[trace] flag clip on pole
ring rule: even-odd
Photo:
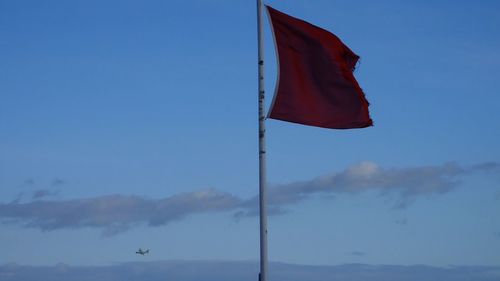
[[[265,141],[265,99],[264,76],[264,53],[263,14],[263,5],[262,0],[257,0],[257,17],[258,49],[258,120],[259,124],[258,128],[259,148],[259,197],[260,231],[260,266],[259,281],[267,281],[268,265],[267,232],[267,218],[266,169],[266,162],[265,156],[266,152]]]

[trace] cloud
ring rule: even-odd
[[[402,219],[397,219],[395,222],[395,224],[400,225],[406,225],[408,222],[409,221],[405,218],[400,218]]]
[[[33,185],[35,184],[33,179],[31,178],[27,179],[26,179],[23,184],[24,185]]]
[[[25,179],[22,183],[17,186],[19,187],[26,187],[35,185],[35,180],[34,182],[33,178],[29,178]]]
[[[459,182],[457,176],[465,174],[466,170],[453,163],[446,164],[439,166],[434,166],[398,169],[385,169],[372,162],[365,162],[352,166],[341,172],[317,178],[310,181],[296,183],[282,187],[281,190],[288,188],[291,186],[302,195],[319,192],[328,193],[357,193],[374,189],[384,192],[389,192],[394,191],[404,196],[409,196],[436,193],[445,193],[457,186]]]
[[[151,226],[158,226],[167,224],[173,221],[179,220],[190,214],[231,210],[238,206],[241,200],[227,193],[217,191],[212,189],[179,194],[159,200],[148,199],[136,196],[113,195],[84,199],[78,199],[63,201],[44,201],[40,200],[26,203],[13,202],[6,204],[0,204],[0,216],[4,222],[20,224],[25,227],[38,228],[44,231],[67,228],[79,228],[86,227],[103,228],[103,235],[113,235],[127,230],[134,225],[145,223]]]
[[[52,182],[51,186],[52,185],[53,186],[57,186],[64,185],[66,182],[64,180],[57,178],[55,178]]]
[[[364,252],[358,251],[354,251],[350,253],[350,255],[360,257],[364,256],[367,254]]]
[[[192,192],[182,193],[161,199],[150,199],[137,196],[114,195],[82,199],[59,201],[40,200],[51,194],[49,191],[39,190],[33,202],[23,202],[19,200],[4,204],[0,203],[0,220],[4,223],[21,225],[25,227],[38,228],[44,231],[68,228],[80,228],[84,227],[101,228],[103,235],[110,236],[123,232],[137,225],[161,226],[197,213],[219,212],[232,211],[236,220],[258,215],[258,196],[247,199],[213,189],[208,189]],[[462,177],[472,173],[500,171],[500,164],[492,162],[466,167],[453,163],[448,163],[443,165],[394,169],[382,168],[371,162],[364,162],[347,168],[343,171],[326,175],[307,181],[303,181],[270,187],[268,191],[268,215],[277,215],[286,213],[289,206],[296,204],[315,194],[329,198],[337,194],[356,194],[371,190],[378,191],[382,196],[395,195],[397,199],[396,208],[404,208],[421,196],[447,193],[459,186]],[[402,225],[406,223],[406,219],[395,221]]]
[[[25,192],[21,192],[17,194],[16,197],[11,203],[17,203],[21,202],[21,199],[22,201],[25,195]],[[1,215],[0,217],[1,219]]]
[[[379,191],[381,195],[395,195],[398,199],[395,205],[396,208],[407,208],[418,196],[447,193],[459,186],[462,177],[470,174],[482,172],[500,172],[500,164],[495,162],[489,162],[467,167],[463,167],[455,163],[447,163],[442,165],[405,168],[383,168],[372,162],[364,162],[349,167],[343,171],[326,175],[307,181],[302,181],[276,186],[269,189],[268,194],[269,207],[284,213],[283,206],[295,204],[314,194],[319,194],[326,196],[333,194],[356,194],[371,190]],[[258,198],[257,196],[245,202],[247,206],[256,208]]]
[[[46,189],[40,189],[33,192],[32,200],[33,199],[40,199],[46,197],[54,196],[60,193],[56,189],[55,191],[51,191]]]
[[[21,281],[31,281],[40,280],[40,276],[44,276],[44,280],[63,280],[67,281],[86,280],[102,281],[147,280],[155,281],[164,280],[191,281],[197,280],[212,281],[254,281],[259,271],[257,262],[215,261],[157,261],[155,262],[137,262],[116,264],[104,266],[71,266],[63,264],[52,266],[24,266],[13,264],[0,266],[0,280]],[[331,266],[317,266],[299,265],[271,262],[269,269],[269,280],[276,280],[300,281],[305,280],[323,281],[332,280],[357,281],[382,281],[387,280],[410,281],[487,281],[500,280],[500,267],[474,266],[446,267],[447,268],[418,265],[413,266],[350,264]]]

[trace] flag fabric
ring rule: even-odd
[[[330,32],[299,19],[290,16],[266,5],[272,26],[278,57],[279,72],[274,99],[268,114],[269,118],[318,127],[337,129],[363,128],[373,125],[368,109],[369,104],[363,92],[353,74],[359,56],[352,51],[336,36]]]

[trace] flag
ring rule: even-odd
[[[266,5],[272,27],[278,57],[279,73],[274,98],[268,116],[270,118],[312,126],[336,129],[363,128],[373,125],[368,109],[369,104],[364,95],[353,74],[359,56],[352,51],[336,36],[330,32],[299,19],[290,16]]]

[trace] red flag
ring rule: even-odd
[[[325,30],[299,19],[290,16],[267,6],[274,34],[279,64],[279,75],[274,99],[269,112],[269,118],[313,126],[336,129],[362,128],[373,125],[368,109],[369,104],[352,73],[359,57],[353,52],[335,35]]]

